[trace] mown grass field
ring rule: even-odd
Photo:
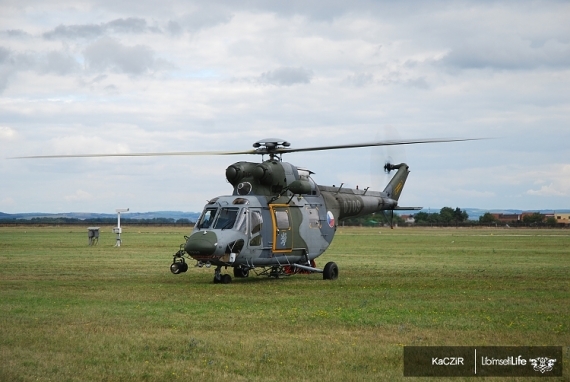
[[[403,345],[555,345],[564,347],[564,380],[568,380],[570,367],[570,230],[414,228],[389,229],[340,228],[330,249],[317,260],[318,267],[335,260],[341,272],[338,281],[323,281],[321,275],[299,275],[283,279],[254,278],[234,279],[230,285],[212,284],[213,269],[191,267],[186,274],[172,275],[168,266],[188,229],[165,227],[130,227],[125,223],[122,247],[116,249],[110,227],[103,227],[98,247],[88,247],[86,228],[64,227],[0,227],[0,381],[310,381],[314,380],[347,381],[407,380],[403,376]]]

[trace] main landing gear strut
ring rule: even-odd
[[[228,274],[221,274],[221,270],[222,266],[217,266],[215,270],[215,273],[213,281],[216,285],[218,283],[227,284],[231,283],[232,279],[230,275]]]
[[[221,270],[222,266],[217,266],[215,270],[214,283],[218,283],[227,284],[231,283],[232,277],[228,274],[221,274]],[[237,266],[233,268],[234,277],[239,278],[247,278],[249,275],[249,268],[241,266]]]

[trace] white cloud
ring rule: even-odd
[[[8,126],[0,126],[0,140],[9,140],[14,139],[17,135],[16,131],[10,127]]]
[[[16,205],[15,200],[11,197],[6,197],[0,200],[0,206],[2,206],[2,208],[10,208]]]
[[[537,196],[553,196],[570,197],[570,164],[563,165],[557,165],[549,171],[532,174],[536,177],[536,176],[542,177],[536,181],[540,184],[542,184],[539,189],[529,189],[527,192],[528,195]]]
[[[70,202],[85,201],[93,199],[93,196],[89,193],[80,189],[75,191],[75,193],[63,196],[65,200]]]

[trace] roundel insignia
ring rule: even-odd
[[[333,213],[330,211],[328,211],[327,214],[327,222],[329,226],[329,227],[333,228],[335,224],[335,219]]]

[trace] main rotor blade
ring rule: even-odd
[[[251,154],[257,154],[256,150],[247,150],[245,151],[218,151],[196,152],[167,152],[145,153],[127,153],[105,154],[80,154],[58,155],[47,155],[31,156],[13,157],[7,159],[39,159],[62,158],[87,158],[110,157],[138,157],[161,156],[172,156],[211,155],[228,155]]]
[[[441,139],[398,140],[351,144],[327,146],[321,146],[301,148],[295,148],[281,147],[273,148],[261,147],[253,150],[235,151],[176,152],[136,153],[97,154],[81,154],[49,155],[26,156],[7,158],[10,159],[40,159],[63,158],[88,158],[111,157],[136,157],[165,156],[220,155],[262,154],[260,155],[273,154],[279,154],[297,152],[318,151],[340,149],[380,146],[405,145],[428,143],[454,142],[487,139],[485,138],[451,139]]]
[[[339,149],[356,148],[365,147],[382,146],[405,145],[429,143],[457,142],[464,141],[469,141],[487,139],[485,138],[469,138],[465,139],[457,138],[450,138],[446,139],[442,138],[436,139],[426,139],[404,140],[390,140],[375,142],[361,143],[340,145],[324,146],[301,148],[279,148],[274,151],[277,153],[302,152],[311,151],[318,151]]]

